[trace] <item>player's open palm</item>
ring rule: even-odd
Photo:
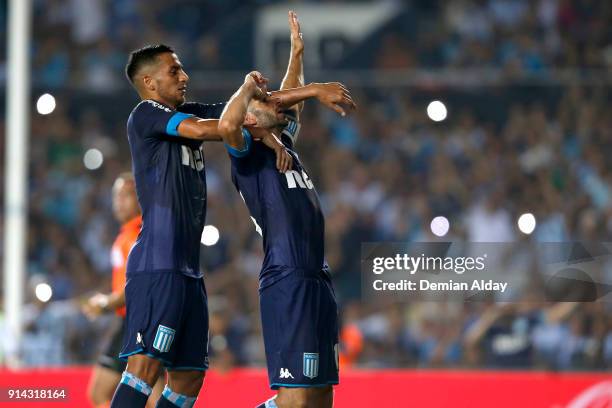
[[[304,47],[303,36],[301,31],[299,22],[297,14],[293,11],[289,11],[288,16],[289,25],[290,29],[291,47],[292,52],[299,53],[303,51]]]
[[[356,105],[352,98],[349,90],[342,84],[338,82],[332,82],[330,83],[322,83],[316,84],[317,90],[316,95],[320,103],[335,111],[342,116],[346,116],[346,112],[345,108],[356,109]]]

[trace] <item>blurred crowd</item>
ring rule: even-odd
[[[361,290],[360,251],[362,242],[440,240],[430,232],[430,220],[439,214],[449,218],[451,228],[444,240],[479,242],[523,242],[608,241],[612,232],[612,165],[604,158],[612,156],[612,118],[608,113],[612,88],[559,84],[552,95],[541,87],[524,91],[530,96],[517,98],[511,83],[494,89],[479,89],[491,104],[485,109],[467,102],[475,100],[470,89],[455,91],[446,122],[434,123],[427,117],[425,95],[443,99],[449,90],[351,86],[360,111],[344,120],[310,102],[306,106],[297,150],[320,194],[326,216],[326,256],[332,270],[342,319],[341,358],[344,366],[530,368],[593,370],[612,368],[612,313],[609,302],[543,303],[544,284],[539,264],[524,249],[516,252],[527,293],[520,303],[502,304],[492,299],[471,303],[423,301],[401,302],[365,297]],[[199,2],[183,0],[180,8],[167,2],[115,0],[79,1],[58,0],[36,2],[34,83],[61,90],[63,96],[53,114],[32,116],[29,173],[28,288],[25,339],[19,346],[5,339],[5,348],[21,347],[26,365],[90,364],[104,340],[102,334],[114,321],[110,315],[91,323],[80,311],[81,302],[94,292],[110,289],[110,246],[119,227],[112,218],[110,190],[115,177],[131,165],[124,124],[135,96],[126,88],[122,72],[127,53],[144,38],[176,44],[197,44],[186,67],[223,69],[212,27],[238,2],[210,2],[210,13],[196,13]],[[493,66],[506,70],[545,71],[547,67],[586,69],[611,66],[609,2],[554,0],[528,1],[484,0],[410,3],[433,16],[436,26],[420,34],[419,47],[406,47],[409,35],[390,27],[372,65],[377,69]],[[214,246],[202,247],[202,261],[209,296],[212,366],[265,365],[258,309],[258,275],[262,260],[261,241],[230,181],[228,156],[220,145],[205,145],[209,200],[207,222],[220,228],[220,239]],[[538,225],[530,237],[518,232],[516,218],[527,211],[535,215]],[[93,147],[105,156],[100,169],[85,169],[83,153]],[[41,303],[33,295],[33,287],[44,280],[53,288],[52,302]],[[88,99],[79,92],[86,85],[96,98]],[[218,101],[230,97],[232,88],[219,94]],[[4,143],[0,143],[0,162],[4,161]],[[4,140],[4,120],[1,116],[0,131]],[[612,285],[610,275],[598,277]],[[248,7],[269,2],[247,2]]]
[[[473,69],[500,68],[507,76],[525,75],[543,78],[552,71],[572,69],[584,74],[612,67],[612,27],[612,4],[606,1],[594,0],[427,0],[389,1],[400,6],[399,15],[370,36],[350,45],[347,55],[332,58],[333,63],[323,63],[324,68],[376,68],[390,70],[416,68],[469,68]],[[200,70],[247,69],[252,68],[252,59],[242,57],[241,49],[250,46],[253,36],[253,14],[261,7],[283,3],[276,0],[222,1],[177,0],[171,2],[159,0],[34,0],[33,49],[34,84],[50,89],[86,87],[92,91],[109,93],[124,87],[122,71],[126,54],[144,43],[165,42],[184,52],[183,62]],[[312,0],[290,2],[292,7],[310,3],[335,4],[367,3],[363,1]],[[0,14],[0,48],[6,45],[6,0]],[[5,78],[4,62],[0,62],[0,78]]]
[[[612,66],[612,29],[609,22],[612,17],[612,6],[609,2],[594,0],[581,1],[567,0],[458,0],[454,1],[409,2],[413,7],[388,31],[384,32],[376,61],[377,66],[388,69],[421,67],[468,68],[481,69],[495,67],[503,69],[506,74],[523,74],[541,76],[553,70],[574,69],[581,71],[608,68]]]

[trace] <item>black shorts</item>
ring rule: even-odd
[[[144,354],[161,361],[168,370],[206,370],[208,366],[208,316],[207,299],[203,279],[188,277],[179,273],[166,272],[162,273],[141,273],[129,276],[125,287],[127,313],[126,318],[126,333],[120,357],[125,360],[132,354]]]
[[[125,370],[127,363],[119,358],[119,354],[122,348],[125,329],[125,319],[122,318],[116,322],[112,328],[112,332],[108,342],[99,356],[97,362],[98,365],[112,370],[121,373]]]
[[[329,277],[325,272],[306,274],[301,271],[297,271],[260,291],[261,316],[270,387],[275,390],[281,387],[318,387],[338,384],[338,313],[336,300]]]

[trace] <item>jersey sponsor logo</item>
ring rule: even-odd
[[[280,371],[280,379],[290,379],[288,378],[294,379],[293,375],[290,372],[287,368],[281,368]]]
[[[204,161],[203,154],[200,148],[194,150],[187,146],[183,145],[181,147],[181,161],[182,165],[188,166],[195,170],[200,171],[204,169]]]
[[[175,330],[165,326],[159,325],[156,335],[154,340],[153,347],[161,352],[169,352],[170,348],[175,335]]]
[[[303,353],[303,372],[304,376],[312,379],[318,376],[319,360],[319,353]]]
[[[300,188],[309,189],[313,189],[314,187],[313,183],[309,178],[305,171],[301,170],[301,174],[294,170],[290,170],[284,173],[287,181],[288,187],[290,189],[299,187]]]
[[[157,108],[166,111],[164,112],[172,113],[173,111],[167,107],[152,100],[145,100],[145,102],[146,102]]]

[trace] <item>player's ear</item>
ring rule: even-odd
[[[247,112],[245,116],[245,118],[243,124],[247,126],[256,126],[257,124],[257,120],[256,116],[252,113],[251,112]]]
[[[145,89],[146,89],[149,91],[154,91],[155,89],[155,83],[151,75],[143,75],[141,79]]]

